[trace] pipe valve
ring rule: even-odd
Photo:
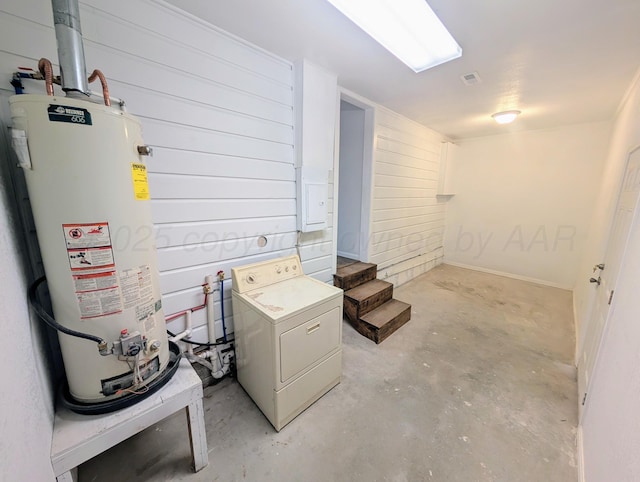
[[[108,350],[108,343],[104,340],[102,340],[98,345],[98,350],[101,356],[107,356],[112,354],[112,350]]]
[[[147,145],[140,145],[138,146],[137,147],[137,151],[139,155],[148,156],[153,156],[153,148]]]

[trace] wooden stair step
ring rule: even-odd
[[[352,320],[356,320],[390,300],[393,298],[393,284],[382,280],[374,279],[349,290],[344,293],[344,310],[346,315]]]
[[[340,256],[337,256],[337,269],[359,262],[359,260],[357,260]]]
[[[377,275],[377,265],[369,263],[356,262],[352,264],[339,268],[334,276],[334,286],[338,287],[346,291],[366,282],[375,279]]]
[[[389,336],[410,320],[411,316],[411,305],[394,299],[393,299],[364,315],[356,322],[352,323],[355,329],[360,333],[378,344]]]

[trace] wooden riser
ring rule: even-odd
[[[374,310],[366,314],[356,321],[349,320],[352,325],[359,333],[378,344],[383,341],[411,319],[411,305],[392,299]]]
[[[377,265],[344,258],[339,260],[337,272],[334,276],[334,286],[344,289],[344,312],[351,325],[361,334],[379,344],[403,325],[408,322],[411,316],[411,305],[392,299],[393,293],[393,284],[377,279]]]
[[[334,276],[334,286],[338,287],[346,291],[356,287],[368,281],[374,280],[377,275],[377,265],[368,263],[358,262],[339,268]]]
[[[393,295],[393,284],[385,281],[375,279],[367,282],[344,293],[344,312],[350,320],[354,321],[392,299]]]

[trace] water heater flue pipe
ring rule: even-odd
[[[80,22],[79,6],[77,0],[52,0],[54,22],[63,91],[70,93],[77,92],[89,96],[89,89],[87,80],[86,69]]]

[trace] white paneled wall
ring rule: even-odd
[[[293,65],[161,2],[148,0],[88,0],[80,3],[87,69],[100,68],[107,77],[112,95],[126,100],[128,110],[142,121],[144,141],[154,148],[154,156],[147,160],[155,228],[148,236],[156,236],[165,313],[169,314],[203,303],[202,285],[205,276],[223,270],[230,279],[230,267],[293,253],[296,246],[293,87]],[[5,2],[0,8],[0,30],[1,34],[0,68],[2,85],[9,86],[10,75],[20,64],[34,67],[41,56],[57,60],[50,2],[42,0],[26,0],[22,2]],[[322,232],[305,234],[300,241],[304,271],[324,281],[331,281],[332,228]],[[206,340],[204,310],[194,313],[195,339]],[[225,283],[225,314],[232,330],[231,280]],[[221,335],[219,293],[216,293],[216,334]],[[43,94],[43,85],[29,81],[26,91]],[[267,246],[258,247],[257,238],[267,236]],[[333,224],[333,204],[330,200],[329,227]],[[127,242],[125,231],[114,242]],[[181,330],[180,318],[169,326]]]
[[[375,116],[374,184],[370,251],[370,262],[378,264],[378,277],[399,285],[427,271],[441,262],[443,256],[444,206],[435,199],[438,183],[441,145],[442,137],[437,133],[384,108],[378,107]]]

